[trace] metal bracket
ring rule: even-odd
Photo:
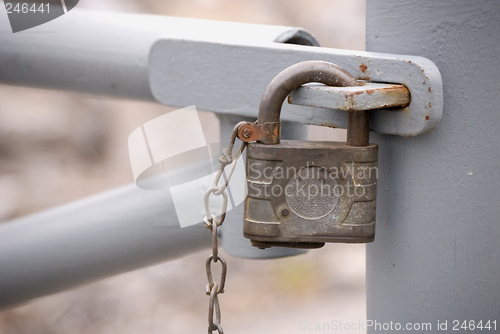
[[[287,67],[299,62],[309,60],[322,60],[331,62],[343,68],[358,79],[373,82],[404,85],[412,96],[409,106],[377,109],[371,113],[370,128],[375,132],[404,136],[414,136],[431,131],[441,119],[443,107],[443,95],[441,75],[436,65],[428,59],[416,56],[406,56],[276,43],[248,44],[222,43],[169,38],[156,41],[150,52],[149,65],[149,80],[151,89],[156,100],[167,105],[181,107],[194,104],[202,110],[256,117],[262,95],[269,82],[280,72]],[[330,101],[331,88],[316,88],[306,87],[294,92],[291,97],[293,103],[305,104],[313,107],[284,104],[283,109],[282,120],[334,127],[347,128],[347,112],[340,110],[326,108],[337,108],[344,103],[335,102],[335,97]],[[355,103],[362,102],[363,96],[347,98],[347,103]],[[387,96],[386,92],[381,96]]]
[[[247,122],[241,125],[238,130],[237,136],[241,141],[246,142],[259,141],[267,144],[276,143],[280,136],[281,122],[269,122],[261,124]]]
[[[293,91],[288,98],[288,103],[312,107],[328,108],[333,109],[351,111],[363,111],[396,107],[401,108],[409,106],[411,99],[409,90],[403,85],[372,83],[368,83],[363,86],[341,87],[337,87],[314,84],[315,85],[305,85]]]

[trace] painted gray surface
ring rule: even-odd
[[[270,259],[296,255],[305,253],[307,251],[289,248],[275,247],[264,249],[259,249],[251,245],[250,240],[243,236],[244,202],[226,214],[226,220],[220,229],[222,233],[222,241],[224,249],[230,255],[242,258],[257,259]],[[217,114],[220,121],[221,137],[221,144],[225,147],[225,143],[228,142],[234,127],[238,122],[243,121],[255,122],[256,118],[245,118],[240,116]],[[283,139],[301,139],[306,140],[308,136],[307,126],[299,123],[283,122],[281,135]]]
[[[248,43],[273,42],[283,42],[298,38],[303,42],[318,46],[317,40],[309,33],[300,28],[192,19],[150,15],[114,13],[74,9],[59,18],[37,27],[13,34],[10,26],[5,7],[0,5],[0,83],[51,89],[63,90],[133,99],[154,101],[150,88],[148,74],[148,57],[151,46],[161,37],[192,38],[211,41]]]
[[[171,38],[167,38],[158,41],[153,45],[150,56],[150,81],[152,93],[159,102],[171,106],[195,105],[201,110],[255,117],[265,88],[276,75],[287,67],[299,62],[309,60],[322,60],[332,62],[344,68],[355,77],[376,82],[403,84],[409,89],[412,97],[410,105],[404,108],[378,109],[372,112],[371,125],[373,131],[404,136],[412,136],[432,130],[439,122],[442,112],[442,85],[440,73],[434,63],[424,57],[399,55],[384,53],[374,53],[264,42],[256,44],[210,42]],[[285,104],[283,108],[282,119],[302,123],[346,128],[347,112],[322,108],[316,108]]]
[[[272,78],[286,67],[300,61],[314,59],[331,61],[343,67],[356,77],[373,81],[402,84],[408,87],[412,96],[412,102],[408,107],[391,110],[378,110],[372,118],[371,127],[377,132],[410,136],[429,131],[440,121],[442,110],[441,78],[434,63],[422,57],[370,53],[276,43],[293,40],[318,46],[316,39],[305,30],[297,28],[131,14],[119,14],[75,9],[56,19],[40,26],[12,35],[4,6],[0,7],[0,83],[72,91],[125,98],[155,101],[171,106],[182,107],[195,104],[200,110],[254,117],[263,91]],[[334,127],[346,127],[346,113],[342,111],[298,106],[285,106],[284,120],[315,124],[324,124]]]
[[[499,143],[500,111],[499,77],[500,33],[499,25],[500,5],[497,1],[465,1],[441,2],[431,1],[369,0],[367,4],[367,50],[375,52],[388,52],[410,54],[428,57],[439,67],[444,83],[444,112],[442,120],[435,130],[428,134],[410,138],[374,134],[372,140],[379,144],[379,166],[377,232],[375,242],[367,246],[367,288],[368,318],[382,322],[431,322],[435,333],[437,320],[448,321],[448,332],[452,332],[450,320],[495,320],[500,321],[500,187],[500,147]],[[373,327],[368,333],[376,333]]]
[[[153,191],[140,189],[134,183],[127,186],[42,212],[0,224],[0,308],[12,307],[37,297],[51,294],[90,282],[164,261],[181,257],[193,252],[209,247],[211,243],[210,234],[203,224],[199,224],[181,229],[168,191]]]
[[[0,309],[16,306],[32,299],[65,290],[80,285],[164,261],[181,257],[193,252],[207,248],[211,245],[210,233],[202,224],[180,228],[169,191],[139,189],[134,183],[121,188],[28,216],[0,223]],[[251,246],[249,240],[242,237],[243,204],[229,212],[222,228],[224,249],[232,255],[247,258],[274,258],[300,254],[306,251],[281,248],[273,248],[269,250],[260,250]],[[307,134],[306,126],[299,124],[284,123],[283,130],[284,137],[305,138]],[[242,118],[238,116],[222,116],[222,138],[228,139],[234,125]],[[173,178],[186,174],[187,170],[196,173],[197,164],[170,173]]]

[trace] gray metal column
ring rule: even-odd
[[[367,288],[368,318],[379,323],[432,323],[432,329],[425,332],[436,332],[438,319],[441,323],[447,320],[447,331],[452,332],[453,320],[491,321],[496,320],[500,326],[500,187],[500,148],[499,144],[500,108],[499,80],[500,32],[499,26],[500,4],[496,1],[468,1],[438,2],[434,1],[368,0],[367,5],[367,51],[426,56],[437,64],[443,77],[444,93],[444,112],[441,123],[430,133],[411,138],[382,135],[372,135],[372,141],[379,144],[379,173],[377,213],[377,232],[375,242],[367,246]],[[375,332],[373,325],[367,332]]]

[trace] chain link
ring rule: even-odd
[[[239,127],[247,122],[240,122],[234,127],[228,148],[223,149],[222,155],[219,159],[221,166],[217,173],[212,187],[208,189],[205,195],[204,200],[206,215],[204,218],[205,227],[211,230],[212,242],[212,253],[208,258],[206,262],[206,268],[208,283],[206,287],[206,293],[209,297],[208,334],[212,334],[215,330],[219,334],[223,334],[223,330],[221,326],[221,316],[218,295],[224,292],[227,270],[227,266],[226,262],[218,252],[218,241],[217,228],[224,222],[228,203],[227,187],[234,172],[237,161],[243,152],[247,143],[243,142],[237,152],[233,152],[233,149]],[[210,195],[223,197],[222,209],[219,220],[210,212]],[[212,271],[212,263],[216,263],[220,261],[222,268],[221,275],[219,283],[213,280]],[[222,185],[219,184],[227,165],[231,165],[226,178]],[[214,319],[214,312],[215,314],[215,322]]]

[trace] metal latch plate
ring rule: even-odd
[[[403,136],[414,136],[431,131],[438,123],[441,118],[443,109],[443,93],[441,75],[436,65],[427,58],[420,57],[345,50],[276,43],[248,44],[225,43],[166,38],[156,42],[150,51],[149,68],[149,80],[152,92],[157,101],[166,105],[181,107],[193,105],[202,110],[256,117],[262,95],[269,82],[281,71],[291,65],[305,60],[322,60],[334,63],[346,70],[358,79],[373,82],[404,85],[410,91],[411,99],[409,106],[377,109],[371,113],[370,122],[371,131]],[[342,110],[283,104],[282,120],[334,127],[347,128],[347,113]],[[313,95],[326,93],[307,88],[292,94],[292,100],[302,96],[302,100],[306,100]],[[331,107],[330,102],[320,106]],[[317,107],[320,102],[314,102]]]

